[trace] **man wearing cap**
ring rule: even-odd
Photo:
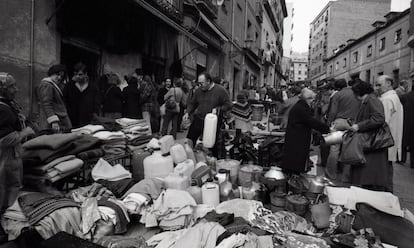
[[[38,115],[38,121],[39,129],[42,130],[51,129],[55,132],[59,132],[63,130],[71,129],[72,125],[70,120],[68,114],[64,101],[62,89],[60,86],[64,78],[66,70],[65,66],[57,64],[59,65],[53,65],[48,71],[48,77],[42,79],[40,83],[36,86],[35,91],[36,97],[38,104],[38,110],[36,114]]]

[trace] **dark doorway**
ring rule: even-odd
[[[68,70],[68,74],[70,78],[73,76],[73,68],[76,63],[80,62],[84,63],[87,67],[90,82],[97,82],[99,74],[99,67],[100,55],[98,51],[95,52],[90,49],[81,47],[81,46],[71,44],[71,43],[62,42],[61,47],[61,64],[65,65]]]

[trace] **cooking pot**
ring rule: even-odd
[[[324,141],[326,145],[330,145],[341,144],[343,140],[342,138],[344,133],[344,131],[335,131],[328,134],[325,134],[323,135]]]
[[[276,166],[274,166],[270,168],[270,170],[265,173],[264,177],[268,179],[278,180],[282,180],[286,179],[286,178],[283,172],[282,173],[282,169]]]
[[[328,179],[318,176],[320,177],[317,177],[310,179],[308,188],[308,192],[312,193],[319,194],[323,193],[325,186],[331,184],[331,183]]]

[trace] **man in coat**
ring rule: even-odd
[[[51,129],[55,132],[59,132],[63,130],[71,129],[72,125],[68,115],[67,109],[65,105],[63,93],[63,87],[61,86],[66,70],[65,66],[61,65],[53,65],[48,71],[48,77],[42,79],[40,83],[36,86],[35,90],[36,98],[38,102],[35,109],[37,120],[38,128],[41,130]]]
[[[414,87],[412,87],[412,90],[408,93],[402,96],[401,101],[403,105],[404,113],[404,120],[403,127],[404,125],[403,145],[403,149],[407,149],[410,153],[410,164],[411,168],[414,168],[414,119],[413,115],[414,111]]]
[[[306,172],[308,170],[307,163],[309,156],[309,152],[312,128],[325,134],[329,132],[329,126],[316,119],[312,115],[311,104],[317,95],[311,90],[307,88],[304,88],[301,93],[300,99],[292,108],[289,115],[286,133],[285,137],[284,152],[282,164],[282,168],[287,172],[298,173]]]
[[[383,105],[384,109],[385,121],[389,125],[392,135],[394,139],[394,146],[388,148],[388,162],[389,178],[387,191],[388,190],[392,193],[393,185],[393,162],[401,161],[402,155],[402,148],[403,126],[403,108],[398,95],[394,89],[393,91],[393,79],[387,75],[383,75],[378,77],[375,88],[380,95],[380,99]]]

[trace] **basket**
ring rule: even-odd
[[[308,208],[309,202],[304,196],[300,195],[290,195],[286,197],[286,207],[287,211],[293,212],[298,215],[303,216],[304,216]]]

